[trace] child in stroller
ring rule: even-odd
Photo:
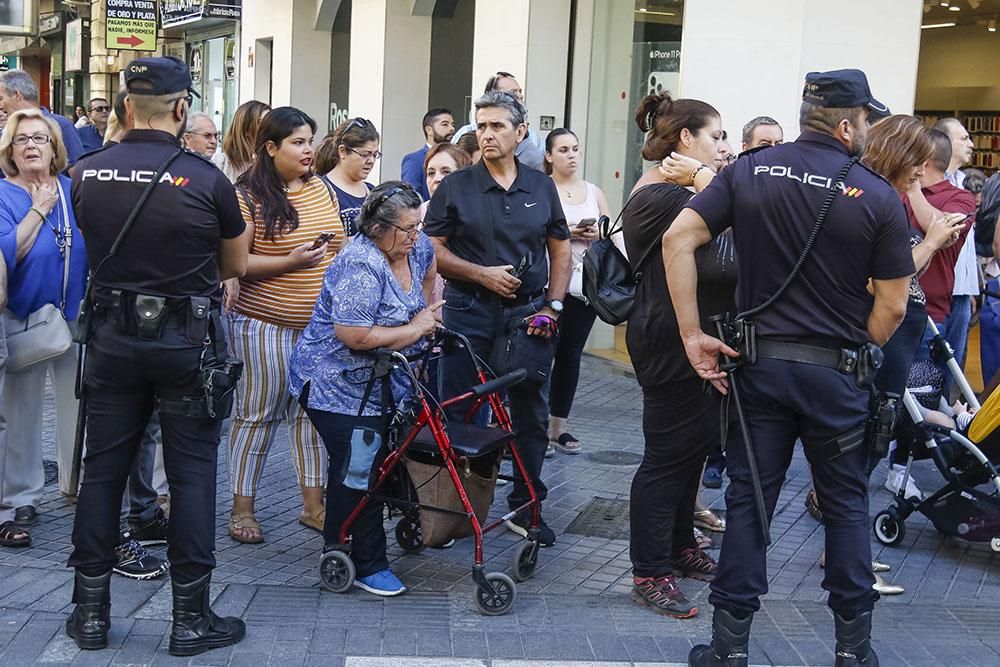
[[[990,459],[1000,456],[1000,430],[996,429],[1000,407],[1000,392],[996,392],[981,410],[974,395],[968,396],[969,405],[959,402],[949,407],[943,397],[944,375],[931,361],[914,363],[903,402],[905,407],[896,428],[897,447],[909,449],[903,480],[890,506],[877,515],[874,522],[874,534],[885,545],[898,545],[905,537],[905,519],[915,511],[926,515],[940,533],[979,542],[990,542],[992,550],[1000,552],[1000,479]],[[947,484],[923,499],[906,492],[914,460],[930,458]],[[990,483],[990,492],[976,488]]]

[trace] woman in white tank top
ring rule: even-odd
[[[609,215],[609,207],[604,193],[594,184],[582,180],[578,173],[582,158],[578,138],[569,129],[557,128],[547,135],[544,168],[556,185],[567,223],[570,227],[573,269],[563,313],[560,319],[560,329],[550,387],[549,455],[556,449],[566,454],[579,454],[580,442],[567,431],[567,420],[577,388],[582,351],[596,317],[595,311],[587,304],[582,292],[582,262],[584,253],[599,236],[597,220],[601,215]]]

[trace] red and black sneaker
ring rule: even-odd
[[[651,608],[657,613],[682,619],[691,618],[697,615],[698,609],[685,595],[678,586],[674,577],[669,575],[661,577],[633,577],[633,598],[637,603]]]
[[[716,562],[699,548],[695,547],[688,547],[674,557],[672,565],[676,576],[710,582],[714,580],[718,567]]]

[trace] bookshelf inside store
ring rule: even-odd
[[[974,145],[972,162],[968,166],[980,169],[989,175],[1000,169],[1000,111],[972,111],[937,110],[933,111],[918,111],[914,114],[921,118],[928,127],[932,127],[940,118],[955,117],[959,119],[968,130]]]

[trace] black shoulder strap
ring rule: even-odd
[[[602,232],[604,237],[610,239],[611,235],[623,232],[623,228],[622,217],[628,206],[636,196],[646,186],[643,186],[630,194],[618,215],[614,223],[610,225],[610,229],[606,218]],[[640,257],[638,262],[633,264],[629,261],[633,274],[633,280],[637,283],[641,281],[642,275],[641,268],[649,258],[657,249],[661,247],[661,237],[657,237],[654,241],[643,253]]]
[[[98,274],[108,260],[116,255],[125,239],[132,228],[146,202],[157,184],[172,162],[185,151],[179,148],[166,159],[156,170],[138,199],[106,256],[101,259],[96,268],[91,274],[91,278],[88,284],[88,292],[90,289],[90,285],[94,284]]]
[[[780,299],[798,275],[808,257],[835,199],[838,190],[852,167],[859,162],[859,158],[853,156],[843,167],[829,188],[824,201],[817,215],[815,223],[805,244],[793,268],[775,293],[758,306],[738,314],[736,319],[742,319],[754,317],[767,309]]]

